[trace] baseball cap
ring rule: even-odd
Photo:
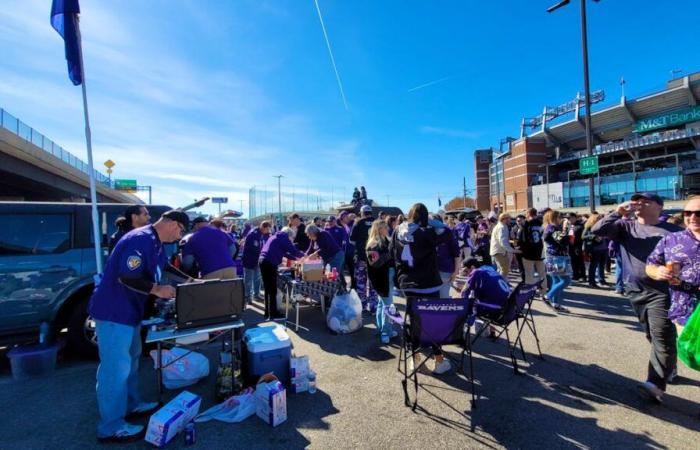
[[[330,215],[329,217],[328,215],[327,222],[332,222],[336,221],[336,217],[332,215]]]
[[[365,205],[361,207],[360,210],[361,213],[365,213],[372,212],[372,207],[369,205]]]
[[[646,192],[644,193],[636,193],[632,195],[631,199],[632,201],[636,201],[641,199],[645,199],[651,201],[652,201],[662,206],[664,205],[664,202],[662,198],[658,195],[653,193]]]
[[[179,223],[186,229],[189,227],[189,218],[186,213],[178,210],[169,210],[162,214],[161,218],[167,218],[167,219],[175,221]]]
[[[204,217],[202,216],[199,216],[192,220],[192,224],[193,226],[199,223],[205,223],[209,221]]]

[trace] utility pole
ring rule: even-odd
[[[388,194],[386,195],[387,201],[386,206],[389,206],[390,202],[390,195]]]
[[[586,153],[588,157],[592,156],[592,134],[591,125],[589,71],[588,60],[587,29],[586,0],[580,0],[581,32],[584,84],[585,96],[584,104],[585,108],[585,115]],[[588,178],[589,192],[589,204],[591,212],[595,211],[594,174]],[[550,13],[570,3],[570,0],[563,0],[547,9],[546,11]],[[593,0],[597,2],[600,0]]]
[[[273,177],[278,179],[278,213],[281,219],[282,214],[281,205],[281,179],[284,175],[275,175],[277,176],[273,176]]]
[[[466,181],[466,177],[463,177],[463,207],[466,208],[467,198]]]

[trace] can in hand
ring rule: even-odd
[[[184,434],[185,446],[190,446],[195,444],[196,442],[196,435],[194,422],[189,422],[185,427]]]
[[[681,281],[679,277],[680,273],[680,263],[676,262],[666,262],[665,267],[673,273],[673,277],[669,282],[670,285],[680,285]]]

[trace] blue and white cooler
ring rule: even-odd
[[[282,384],[288,385],[290,373],[291,343],[289,336],[283,327],[277,324],[264,324],[255,328],[251,328],[245,331],[243,338],[245,345],[245,371],[247,384],[255,384],[261,375],[272,372]]]

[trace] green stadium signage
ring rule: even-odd
[[[696,121],[700,121],[700,105],[697,105],[667,113],[654,116],[637,121],[635,132],[642,133],[658,129],[666,128],[677,125]]]
[[[580,175],[588,175],[597,174],[599,171],[598,156],[591,156],[589,157],[584,157],[579,160],[579,171]]]

